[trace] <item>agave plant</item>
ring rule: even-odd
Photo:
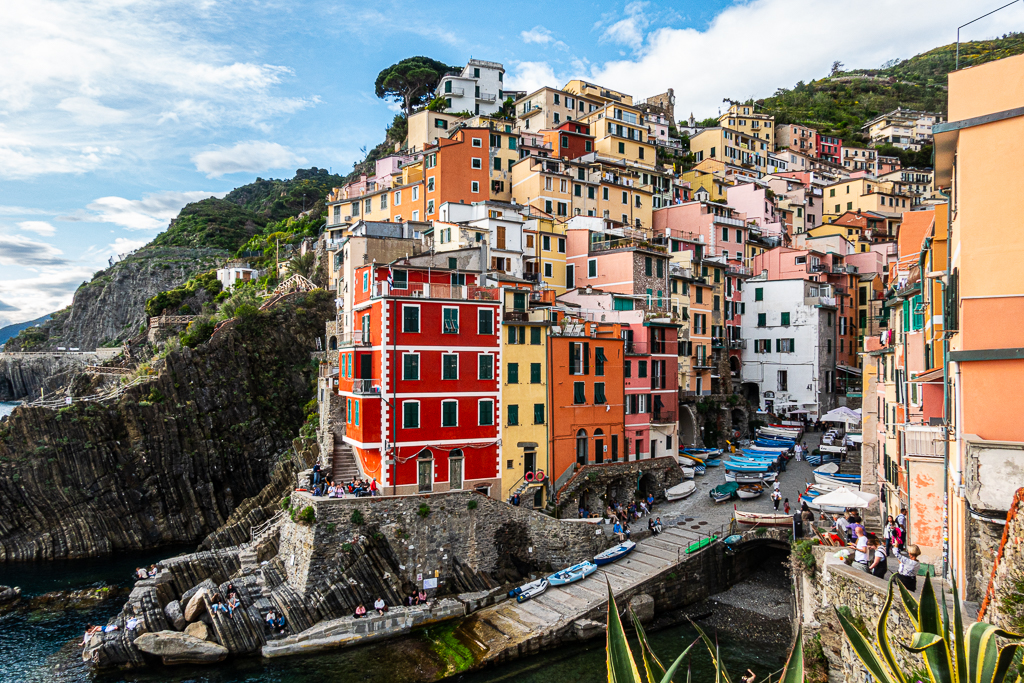
[[[645,679],[641,677],[626,636],[613,593],[609,584],[608,592],[607,642],[606,646],[608,678],[609,683],[643,683]],[[691,643],[677,658],[667,670],[651,647],[638,618],[631,611],[631,619],[639,640],[647,683],[672,683],[672,678],[684,658],[696,643]],[[799,630],[796,640],[779,683],[802,683],[804,676],[802,650],[802,634]],[[721,659],[717,645],[694,623],[699,635],[698,640],[702,640],[710,653],[716,670],[716,683],[732,683]]]
[[[1013,641],[1023,641],[1024,637],[978,621],[964,631],[958,591],[954,580],[952,587],[954,601],[953,622],[950,622],[944,594],[941,601],[937,600],[930,578],[926,576],[919,602],[893,575],[890,579],[887,597],[875,626],[877,648],[873,646],[854,624],[837,610],[839,620],[848,640],[859,658],[877,683],[914,683],[915,678],[901,669],[895,657],[888,632],[887,618],[894,601],[894,586],[898,587],[901,599],[915,630],[911,643],[903,646],[908,651],[922,654],[931,683],[1005,683],[1018,649],[1024,647],[1018,642],[1012,642],[1000,648],[997,638]],[[1022,683],[1019,674],[1014,682]]]

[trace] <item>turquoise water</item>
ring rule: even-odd
[[[45,681],[107,683],[316,683],[324,681],[343,683],[402,683],[419,680],[420,667],[413,656],[419,643],[415,636],[391,640],[380,644],[300,658],[285,658],[265,662],[258,658],[235,659],[213,667],[159,667],[135,673],[113,673],[90,677],[82,667],[66,671],[56,678],[43,672],[48,659],[70,640],[79,638],[89,624],[103,623],[121,609],[120,599],[92,611],[64,614],[48,620],[31,620],[17,614],[0,619],[0,681]],[[22,586],[24,596],[101,584],[131,585],[134,567],[149,564],[177,553],[166,549],[149,553],[98,559],[0,565],[0,584]],[[603,638],[583,644],[566,646],[481,671],[449,678],[460,683],[603,683],[607,680]],[[732,638],[726,633],[717,634],[725,664],[735,678],[749,666],[760,680],[782,668],[786,655],[776,647]],[[688,625],[670,628],[650,634],[652,645],[666,666],[697,637],[692,627]],[[693,682],[702,683],[714,680],[714,670],[705,648],[694,647],[689,658]],[[686,680],[685,671],[676,680]]]
[[[10,414],[14,409],[19,404],[15,402],[0,402],[0,418]]]

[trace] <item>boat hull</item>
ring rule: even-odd
[[[591,562],[587,561],[573,566],[546,577],[548,582],[551,586],[564,585],[577,582],[585,578],[593,573],[597,570],[597,566]]]
[[[692,481],[687,481],[670,488],[665,491],[666,500],[670,501],[679,500],[687,497],[696,491],[696,484]]]
[[[604,566],[620,559],[634,550],[636,546],[635,542],[627,541],[596,555],[593,559],[593,563],[597,566]]]
[[[792,516],[784,515],[748,512],[738,510],[734,512],[734,516],[737,522],[750,525],[787,527],[792,525],[793,521]]]
[[[542,579],[526,585],[531,587],[524,590],[515,596],[518,603],[522,603],[527,601],[544,593],[549,588],[549,581]]]

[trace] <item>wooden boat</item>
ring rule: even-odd
[[[842,474],[838,473],[838,465],[833,463],[821,466],[813,471],[815,481],[820,484],[844,486],[859,486],[861,481],[860,475],[846,474]]]
[[[695,475],[694,469],[692,467],[682,466],[680,467],[682,475],[685,479],[693,479]]]
[[[795,444],[795,441],[791,441],[776,439],[766,439],[760,437],[754,440],[754,445],[760,447],[785,447],[787,450],[792,448]]]
[[[819,496],[813,496],[807,493],[800,495],[799,499],[800,503],[805,504],[811,509],[831,514],[841,514],[845,512],[845,508],[838,506],[820,505],[814,501]]]
[[[632,541],[626,541],[596,555],[593,559],[593,563],[598,566],[609,564],[623,557],[635,549],[636,543]]]
[[[722,461],[720,458],[711,458],[705,461],[705,467],[717,467],[721,465]]]
[[[541,578],[510,590],[507,597],[514,598],[521,594],[537,587],[541,584],[545,584],[545,590],[547,586],[547,579]]]
[[[721,454],[723,449],[711,449],[685,448],[680,451],[685,454],[691,454],[702,458],[713,457]]]
[[[705,465],[701,464],[695,464],[692,469],[693,469],[695,474],[700,475],[704,475],[706,471]]]
[[[548,583],[553,586],[570,584],[582,580],[597,570],[597,566],[593,562],[585,561],[555,573],[547,577]]]
[[[775,453],[778,455],[782,455],[788,452],[790,449],[789,447],[775,446],[749,446],[740,450],[749,450],[753,451]]]
[[[732,482],[727,482],[714,488],[709,492],[709,496],[717,503],[726,501],[734,497],[739,487],[739,484]]]
[[[665,495],[668,502],[685,498],[693,493],[696,489],[696,484],[692,481],[685,481],[677,485],[666,490]]]
[[[784,527],[793,525],[793,519],[792,515],[751,512],[736,510],[733,515],[738,523],[761,526],[777,526]]]
[[[725,473],[725,482],[748,483],[770,483],[774,482],[777,476],[776,472],[749,473],[741,472],[733,472],[727,470]]]
[[[677,461],[683,462],[678,458],[684,458],[696,464],[704,464],[704,459],[698,455],[690,454],[684,452],[680,452],[677,457]]]
[[[515,598],[518,603],[522,603],[544,593],[549,588],[549,582],[545,579],[540,579],[524,585],[516,589],[517,593]]]
[[[690,554],[706,547],[712,544],[718,539],[717,535],[702,539],[689,545],[686,550],[687,554]]]
[[[763,491],[762,485],[758,484],[744,484],[739,486],[736,493],[740,499],[751,499],[760,496]]]
[[[740,462],[733,460],[731,460],[725,464],[725,470],[737,472],[767,472],[770,467],[770,463],[764,462]]]

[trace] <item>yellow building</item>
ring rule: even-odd
[[[714,159],[730,164],[737,164],[761,173],[768,173],[768,155],[771,150],[771,142],[762,138],[756,138],[747,132],[725,128],[720,126],[702,130],[690,139],[690,150],[697,162]]]
[[[543,288],[553,290],[556,296],[562,294],[566,291],[566,247],[565,224],[548,218],[534,216],[527,219],[523,229],[527,235],[535,234],[536,271],[539,275],[539,282]]]
[[[502,290],[504,304],[501,355],[502,368],[501,401],[503,418],[502,425],[502,496],[506,501],[514,492],[520,495],[521,505],[527,507],[543,507],[546,503],[543,484],[534,480],[541,471],[546,475],[551,472],[548,449],[547,416],[550,412],[547,405],[547,336],[549,323],[546,309],[530,310],[530,290],[506,288]]]
[[[520,131],[538,131],[553,128],[566,121],[578,120],[599,107],[601,102],[573,93],[549,87],[543,87],[515,101],[516,125]]]
[[[757,112],[754,104],[733,104],[729,109],[719,117],[719,126],[734,131],[748,135],[756,139],[768,141],[767,150],[774,151],[773,141],[774,137],[774,116]]]
[[[899,188],[891,181],[879,181],[872,177],[859,177],[838,182],[824,188],[823,207],[823,221],[830,222],[847,211],[868,211],[892,214],[907,211],[913,208],[914,204],[913,198],[899,193]]]
[[[437,139],[446,138],[454,127],[463,117],[445,113],[429,111],[424,109],[411,115],[408,120],[407,136],[404,147],[408,153],[422,152],[427,145],[436,144]]]
[[[697,191],[703,189],[708,193],[707,201],[727,200],[727,190],[731,185],[723,178],[713,173],[695,169],[680,174],[680,179],[690,183],[691,196],[694,196]]]
[[[606,104],[610,104],[615,103],[632,107],[634,103],[631,95],[620,92],[578,79],[571,80],[564,86],[563,91],[601,103]]]
[[[648,134],[643,113],[640,109],[623,103],[614,102],[605,105],[581,118],[581,122],[589,124],[594,140],[594,148],[599,154],[647,165],[650,171],[656,170],[656,146],[648,141]]]
[[[837,224],[833,222],[824,223],[811,229],[805,233],[809,238],[816,238],[832,236],[840,236],[847,240],[853,246],[855,253],[860,253],[869,251],[873,242],[859,226]]]

